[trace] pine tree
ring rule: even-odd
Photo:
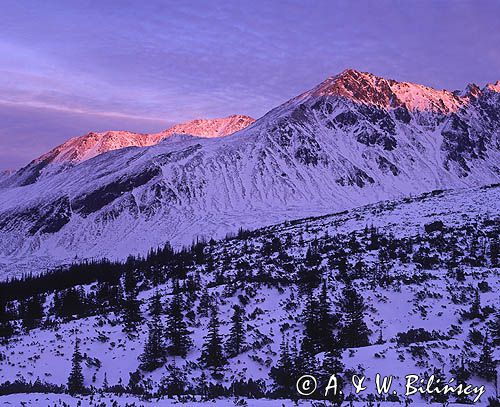
[[[167,366],[167,370],[168,374],[162,378],[160,383],[159,390],[159,395],[165,395],[171,398],[173,396],[178,396],[186,393],[187,380],[186,375],[183,371],[174,364]]]
[[[341,406],[344,398],[343,391],[344,382],[341,375],[344,371],[345,367],[342,362],[342,352],[338,345],[333,345],[331,350],[325,353],[319,378],[320,388],[324,389],[328,386],[331,375],[336,375],[337,379],[337,390],[334,394],[333,390],[328,392],[327,398],[335,405]]]
[[[270,376],[273,381],[274,394],[278,397],[285,398],[291,397],[294,391],[295,379],[294,364],[287,340],[285,336],[283,336],[280,348],[280,356],[276,366],[272,367],[270,372]]]
[[[342,326],[339,335],[340,342],[343,348],[347,348],[367,346],[370,344],[369,339],[370,331],[364,321],[363,316],[365,309],[364,301],[354,287],[350,284],[346,284],[344,288],[343,293],[339,306],[343,313],[342,322]]]
[[[238,355],[242,352],[245,341],[245,335],[246,329],[244,323],[245,313],[244,308],[238,305],[233,305],[233,314],[231,319],[232,325],[231,325],[229,337],[226,343],[226,352],[230,358]]]
[[[105,392],[107,392],[109,389],[109,385],[107,377],[107,373],[105,371],[103,382],[102,390]]]
[[[0,343],[7,340],[14,332],[14,328],[10,320],[10,316],[8,311],[6,302],[0,296]]]
[[[467,314],[470,319],[481,318],[482,314],[482,313],[479,290],[475,289],[474,299],[472,303],[469,311]]]
[[[477,366],[477,374],[481,377],[488,381],[494,381],[496,378],[496,364],[493,359],[493,355],[492,348],[487,335],[486,335],[480,357]]]
[[[490,331],[492,338],[492,342],[493,346],[500,346],[500,311],[497,311],[493,319],[490,323],[489,325]]]
[[[302,319],[304,327],[302,344],[301,345],[301,352],[305,355],[314,355],[321,350],[320,338],[321,329],[319,325],[318,312],[318,302],[311,292],[309,294],[302,315]]]
[[[161,296],[158,290],[157,291],[156,289],[154,294],[151,298],[149,305],[149,314],[152,316],[160,316],[163,312],[163,307],[161,299]]]
[[[195,379],[195,388],[196,394],[198,394],[202,396],[202,400],[206,399],[208,395],[208,382],[207,377],[204,371],[203,370],[200,376],[200,377]]]
[[[313,374],[318,371],[317,361],[315,356],[316,352],[310,345],[305,336],[301,343],[300,351],[298,356],[295,360],[294,364],[297,372],[304,374]]]
[[[387,343],[386,342],[383,337],[383,332],[382,328],[380,328],[379,333],[379,335],[375,344],[379,345],[383,344]]]
[[[163,337],[163,327],[159,315],[153,315],[149,326],[148,338],[144,348],[143,354],[140,357],[141,362],[140,368],[146,371],[152,371],[164,365],[166,353]]]
[[[171,355],[185,357],[192,345],[192,341],[190,337],[191,332],[188,330],[183,311],[184,308],[181,294],[178,290],[174,295],[169,305],[167,315],[168,313],[166,332],[166,338],[169,343],[168,350]]]
[[[298,282],[300,287],[304,289],[309,290],[316,287],[320,284],[321,280],[321,272],[319,266],[322,260],[316,245],[313,245],[308,248],[304,261],[304,265],[299,267],[297,274]]]
[[[455,379],[457,384],[466,384],[472,373],[466,368],[463,356],[460,361],[460,364],[452,368],[450,371],[453,375]],[[468,396],[462,393],[461,395],[456,394],[456,399],[457,403],[470,404],[471,402]]]
[[[218,310],[216,305],[214,305],[208,327],[208,332],[204,339],[204,342],[200,359],[200,362],[206,367],[212,368],[212,374],[215,375],[220,371],[227,362],[223,354],[222,345],[221,347],[222,339],[219,332],[220,323],[218,316]]]
[[[317,312],[318,316],[318,328],[317,326],[318,343],[321,351],[327,351],[332,348],[334,341],[334,328],[338,321],[338,317],[332,314],[327,288],[326,281],[324,281],[322,286],[321,293],[318,300],[318,308]]]
[[[79,349],[79,341],[78,337],[75,341],[75,345],[74,352],[72,358],[72,368],[70,374],[68,378],[67,386],[69,394],[73,395],[78,394],[83,394],[85,391],[84,383],[84,379],[81,366],[82,356]]]
[[[142,395],[146,392],[145,391],[143,384],[143,375],[140,370],[135,370],[137,371],[131,372],[129,374],[129,381],[127,385],[127,389],[130,394],[138,395]]]
[[[437,368],[434,368],[433,372],[434,378],[434,382],[436,386],[437,387],[441,387],[445,382],[446,384],[446,378],[441,370]],[[431,401],[437,403],[444,405],[448,402],[449,396],[449,394],[443,393],[432,393],[430,396]]]
[[[140,303],[137,297],[138,293],[136,276],[134,271],[130,268],[126,270],[124,278],[124,298],[122,302],[122,314],[123,330],[130,335],[137,333],[137,326],[142,320],[140,309]]]
[[[205,285],[202,290],[200,298],[197,312],[200,317],[208,317],[209,315],[210,305],[212,301],[212,299]]]
[[[31,297],[20,302],[19,311],[22,321],[24,327],[28,330],[35,328],[39,326],[44,316],[44,309],[45,295],[39,294]]]

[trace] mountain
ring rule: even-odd
[[[0,247],[4,268],[14,272],[70,261],[75,258],[102,257],[124,258],[131,253],[143,253],[168,241],[177,246],[190,243],[197,238],[220,237],[241,227],[252,228],[306,216],[319,215],[383,200],[439,189],[470,187],[498,182],[500,177],[500,95],[497,84],[479,88],[471,84],[463,93],[437,90],[421,85],[395,81],[352,70],[346,70],[272,110],[253,124],[234,134],[223,138],[201,138],[188,135],[173,135],[150,147],[120,149],[104,153],[57,173],[42,177],[32,184],[0,189]]]
[[[495,395],[494,377],[485,381],[479,366],[485,340],[492,343],[493,361],[500,357],[498,294],[500,283],[498,250],[500,185],[428,193],[410,198],[387,201],[317,218],[301,219],[252,231],[241,231],[237,236],[175,254],[168,250],[154,253],[146,260],[128,263],[115,269],[83,265],[64,278],[57,274],[0,286],[6,301],[17,299],[19,314],[3,314],[22,327],[0,352],[0,383],[39,376],[42,381],[64,386],[72,367],[71,358],[76,337],[80,340],[84,361],[82,368],[85,384],[100,389],[107,383],[111,388],[93,395],[95,403],[101,397],[107,397],[97,405],[112,405],[111,397],[118,398],[117,405],[126,405],[121,397],[132,374],[141,384],[133,387],[155,394],[163,377],[168,377],[172,364],[181,370],[186,393],[199,395],[198,378],[205,371],[207,382],[223,386],[215,394],[222,396],[246,396],[244,382],[256,381],[251,397],[296,397],[295,382],[304,372],[290,369],[284,373],[294,379],[289,390],[273,395],[276,385],[271,372],[280,366],[283,338],[288,341],[292,361],[304,361],[303,352],[298,359],[295,349],[305,349],[304,344],[311,344],[313,355],[321,360],[329,343],[334,344],[344,368],[325,372],[318,367],[309,371],[314,376],[333,373],[347,376],[346,395],[355,391],[349,383],[349,371],[366,376],[367,391],[357,395],[355,406],[369,406],[368,398],[375,393],[375,374],[395,377],[390,397],[379,402],[384,406],[399,406],[404,397],[405,374],[428,375],[437,370],[448,381],[460,365],[466,371],[457,382],[486,387],[477,405],[487,406],[487,398]],[[169,309],[174,297],[186,304],[181,317],[194,344],[184,357],[168,355],[153,371],[137,371],[151,329],[154,298]],[[226,352],[228,360],[218,376],[212,376],[199,360],[209,327],[209,308],[218,307],[221,341],[226,349],[232,335],[234,306],[242,307],[243,344],[238,354]],[[127,278],[137,286],[137,325],[125,333],[125,302],[118,272],[124,273],[136,272]],[[46,295],[34,298],[43,304],[43,320],[32,315],[37,302],[24,298],[41,288]],[[425,401],[416,394],[411,397],[414,405],[444,405],[435,394]],[[61,395],[41,395],[39,390],[32,405],[42,405],[41,398],[50,397],[43,405],[54,405]],[[159,320],[168,333],[171,311],[160,311]],[[269,406],[295,404],[274,400]],[[448,393],[449,401],[454,402],[459,395]],[[263,405],[254,400],[249,405]]]
[[[253,123],[254,119],[243,115],[232,115],[228,117],[212,119],[199,119],[175,125],[160,133],[152,134],[142,134],[124,131],[91,132],[85,135],[71,139],[39,157],[23,168],[19,170],[9,182],[10,185],[27,185],[35,182],[42,176],[62,171],[69,166],[73,166],[103,153],[128,147],[143,147],[153,145],[174,134],[189,134],[201,137],[220,137],[228,135],[240,130]]]
[[[208,138],[221,137],[234,133],[247,127],[256,120],[252,118],[244,115],[232,115],[225,118],[209,119],[199,119],[173,126],[161,133],[162,137],[170,136],[174,134],[185,134]]]
[[[6,178],[13,174],[16,171],[14,170],[6,169],[8,170],[0,170],[0,183],[1,181],[1,180]]]

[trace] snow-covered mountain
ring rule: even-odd
[[[201,137],[222,137],[243,129],[255,121],[250,117],[242,115],[232,115],[228,117],[212,119],[199,119],[175,125],[162,132],[153,134],[144,134],[125,131],[91,132],[85,135],[73,138],[37,158],[25,167],[18,171],[15,176],[10,179],[7,185],[26,185],[35,182],[41,177],[60,172],[69,166],[73,166],[103,153],[129,147],[144,147],[153,145],[174,134],[189,134]],[[0,173],[0,183],[3,177]]]
[[[253,123],[256,120],[246,115],[232,115],[224,118],[210,119],[199,119],[173,126],[161,133],[160,134],[163,138],[175,134],[187,134],[202,137],[206,137],[210,138],[217,137],[222,137],[236,132],[243,129]]]
[[[250,228],[311,215],[319,215],[386,199],[438,189],[474,186],[498,182],[500,178],[500,84],[489,85],[482,89],[470,84],[463,93],[436,90],[420,85],[389,80],[352,70],[347,70],[276,108],[243,130],[224,138],[202,138],[185,135],[173,135],[149,147],[121,149],[104,153],[27,185],[10,187],[0,190],[0,248],[4,265],[13,270],[31,269],[30,262],[50,264],[85,257],[105,256],[122,258],[131,253],[142,253],[169,240],[176,245],[189,243],[197,237],[217,237],[241,227]]]

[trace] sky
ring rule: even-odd
[[[0,19],[0,169],[17,168],[69,138],[90,132],[113,129],[146,132],[158,131],[180,122],[197,118],[223,117],[232,114],[246,114],[257,118],[278,105],[348,67],[390,78],[420,83],[439,88],[463,89],[469,81],[482,85],[500,80],[500,1],[379,0],[367,1],[318,0],[314,1],[220,1],[182,0],[170,1],[2,0]]]

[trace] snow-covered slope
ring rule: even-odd
[[[121,149],[101,154],[57,174],[41,178],[33,184],[0,190],[0,250],[4,267],[14,271],[30,269],[30,262],[49,264],[85,257],[125,257],[131,253],[142,253],[169,240],[176,245],[189,243],[197,237],[218,237],[242,227],[250,228],[311,215],[318,215],[382,200],[436,189],[474,186],[497,182],[500,178],[500,94],[494,84],[481,89],[471,86],[461,95],[413,84],[400,83],[351,70],[347,70],[273,110],[243,130],[224,138],[201,138],[184,135],[174,135],[151,147]]]
[[[394,375],[394,389],[404,401],[404,375],[429,373],[435,368],[440,369],[446,378],[454,377],[451,371],[462,363],[472,374],[467,383],[486,386],[486,393],[476,405],[487,405],[487,397],[494,395],[494,385],[474,374],[482,347],[482,339],[489,331],[489,340],[498,340],[498,331],[493,324],[498,307],[499,269],[492,245],[498,241],[500,186],[427,193],[421,196],[374,204],[337,214],[279,224],[206,246],[204,260],[184,266],[181,285],[194,346],[185,358],[169,356],[168,363],[175,363],[186,375],[186,382],[193,386],[192,393],[196,393],[196,380],[204,370],[199,361],[204,336],[207,332],[208,317],[200,310],[208,305],[218,304],[223,339],[228,339],[233,305],[238,304],[246,309],[245,349],[241,354],[230,359],[217,383],[230,388],[232,380],[262,380],[270,392],[273,387],[269,369],[278,365],[282,337],[299,347],[304,333],[303,312],[309,294],[304,282],[297,282],[300,269],[319,274],[326,285],[332,312],[340,317],[340,327],[346,311],[340,304],[344,285],[349,280],[362,297],[366,306],[362,316],[371,331],[370,345],[343,349],[343,374],[350,372],[366,375],[368,390],[358,395],[363,400],[374,391],[374,374]],[[65,385],[71,366],[71,359],[75,338],[80,338],[85,359],[84,368],[85,384],[102,388],[105,375],[109,384],[128,383],[130,373],[136,370],[146,341],[149,303],[156,290],[143,281],[140,296],[143,320],[137,336],[128,336],[122,332],[120,312],[111,312],[99,302],[96,316],[69,317],[70,321],[47,315],[47,327],[14,337],[6,346],[0,348],[0,381],[20,379],[35,380],[37,376],[50,383]],[[170,266],[159,264],[160,274],[168,281],[157,288],[164,305],[172,299],[173,280],[178,281]],[[151,373],[144,372],[145,382],[153,392],[162,377],[170,373],[162,366]],[[479,316],[466,316],[475,299],[475,291],[479,300]],[[89,299],[97,298],[98,283],[83,288]],[[47,295],[45,308],[47,314],[52,309],[53,295]],[[318,254],[315,263],[307,260],[311,248]],[[308,374],[330,373],[318,366]],[[319,297],[322,288],[320,283],[311,293]],[[493,357],[498,361],[500,348],[495,347]],[[411,402],[422,401],[418,395],[412,395]],[[412,330],[422,330],[423,335],[411,335]],[[346,386],[346,392],[353,392],[352,386]],[[169,315],[162,315],[164,324]]]
[[[91,132],[85,135],[73,138],[37,158],[25,167],[19,170],[9,181],[6,185],[10,186],[17,185],[27,185],[35,182],[41,177],[64,171],[67,168],[87,160],[103,153],[129,147],[143,147],[153,145],[174,134],[188,134],[203,137],[220,137],[228,135],[240,130],[253,123],[254,119],[243,115],[232,115],[228,117],[212,119],[199,119],[175,125],[160,133],[150,134],[143,134],[124,131]],[[0,173],[0,187],[2,179]]]
[[[160,134],[164,137],[176,134],[187,134],[202,137],[206,137],[210,138],[217,137],[222,137],[234,133],[247,127],[256,120],[252,118],[244,115],[232,115],[226,118],[210,119],[199,119],[173,126],[161,133]]]

